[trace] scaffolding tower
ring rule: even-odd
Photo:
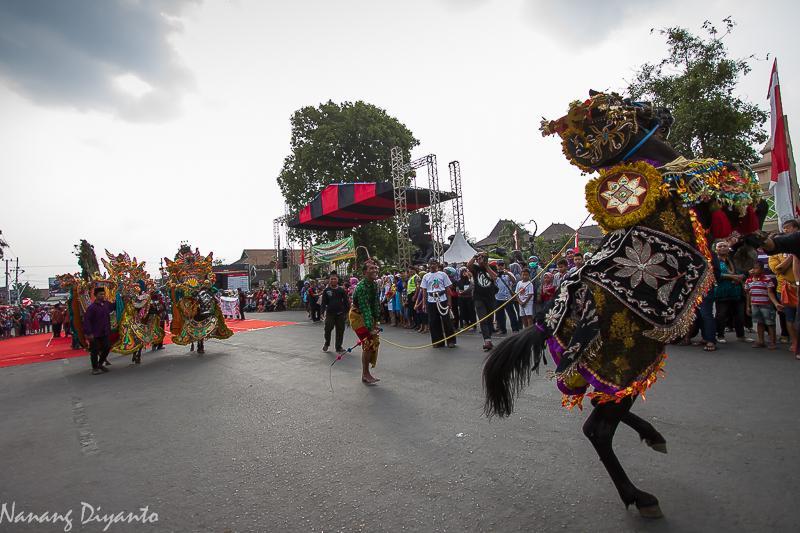
[[[398,262],[400,267],[405,270],[410,266],[411,252],[410,254],[409,220],[407,208],[407,199],[406,195],[408,183],[408,179],[406,176],[406,168],[404,164],[402,151],[400,147],[393,147],[391,150],[391,166],[395,215],[395,219],[397,227],[398,257]]]
[[[456,233],[464,233],[464,217],[463,206],[460,165],[459,161],[453,161],[448,164],[449,167],[451,190],[456,196],[453,201],[453,220]]]
[[[274,218],[273,223],[273,234],[275,254],[275,267],[276,277],[279,282],[283,282],[280,265],[281,253],[281,229],[286,220],[285,216]]]
[[[409,224],[407,205],[407,188],[410,184],[409,173],[419,168],[426,167],[428,176],[428,188],[430,192],[430,206],[426,209],[430,222],[434,257],[440,261],[443,253],[443,233],[444,217],[440,202],[440,192],[438,176],[438,167],[436,155],[430,154],[414,160],[406,164],[403,160],[402,151],[398,146],[391,149],[392,175],[394,192],[395,214],[398,231],[398,258],[399,266],[406,268],[410,266],[411,256],[411,247],[408,228]]]

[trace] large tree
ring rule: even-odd
[[[329,101],[316,107],[306,106],[295,112],[291,120],[291,153],[287,156],[277,181],[287,204],[292,211],[296,211],[313,199],[326,186],[333,183],[386,181],[392,182],[390,149],[396,146],[401,147],[406,161],[410,160],[410,150],[420,143],[405,125],[382,109],[362,101],[338,103]],[[392,219],[378,223],[373,223],[353,231],[356,244],[366,246],[372,255],[391,261],[397,257],[396,227]],[[330,239],[334,237],[330,232],[315,232],[315,241]]]
[[[3,239],[2,235],[2,231],[0,229],[0,259],[3,259],[4,255],[4,248],[7,248],[8,246],[7,242]]]
[[[670,143],[685,157],[708,157],[750,163],[759,161],[758,149],[767,139],[764,124],[768,117],[767,112],[737,96],[735,90],[740,78],[751,71],[750,63],[755,57],[730,58],[723,39],[730,35],[735,25],[731,18],[722,19],[726,30],[722,33],[708,20],[702,26],[705,35],[699,37],[680,27],[665,28],[659,31],[667,43],[667,57],[657,63],[641,65],[629,87],[629,93],[635,99],[652,101],[671,110],[675,120],[670,136]]]

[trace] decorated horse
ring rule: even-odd
[[[133,364],[140,364],[142,350],[149,344],[156,346],[162,344],[165,333],[161,323],[161,310],[153,299],[156,285],[145,268],[145,262],[139,262],[135,257],[131,258],[126,252],[115,255],[106,250],[106,258],[100,259],[108,272],[108,277],[116,287],[114,299],[117,307],[118,327],[118,336],[111,351],[125,355],[132,355]]]
[[[78,259],[78,263],[81,269],[81,273],[69,273],[56,276],[60,287],[68,292],[67,311],[69,318],[69,326],[73,349],[88,348],[89,344],[85,336],[83,328],[83,316],[93,300],[94,289],[98,287],[105,287],[108,298],[113,299],[115,294],[115,285],[104,276],[100,274],[99,267],[93,245],[83,238],[79,244],[74,246],[74,253]],[[116,330],[116,317],[112,315],[112,330]]]
[[[225,339],[230,337],[234,334],[227,326],[217,298],[218,289],[214,286],[215,277],[212,266],[213,260],[213,252],[204,257],[197,248],[193,253],[191,247],[185,244],[180,247],[173,261],[165,257],[166,268],[169,275],[167,285],[169,289],[173,308],[173,320],[171,324],[172,342],[179,345],[191,344],[192,352],[196,341],[199,355],[204,353],[204,340],[208,338]]]
[[[646,102],[635,102],[616,94],[591,92],[589,99],[571,103],[567,115],[557,120],[541,122],[542,135],[559,135],[566,158],[586,174],[595,174],[585,186],[587,208],[606,234],[598,251],[581,267],[566,278],[552,304],[537,316],[536,325],[500,343],[490,354],[483,369],[486,415],[510,416],[515,402],[548,349],[556,365],[555,377],[566,407],[581,406],[585,397],[594,406],[583,427],[626,506],[635,505],[642,517],[663,517],[657,498],[633,485],[611,448],[614,435],[620,422],[632,428],[651,449],[666,454],[666,439],[647,421],[630,412],[636,398],[656,382],[666,362],[665,344],[688,333],[694,323],[695,309],[715,283],[709,241],[757,231],[761,223],[756,210],[760,200],[760,189],[754,173],[744,165],[711,159],[684,159],[666,142],[673,119],[669,111]]]

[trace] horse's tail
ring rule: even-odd
[[[483,384],[485,395],[484,413],[489,417],[496,415],[500,417],[508,416],[512,413],[514,401],[523,388],[529,384],[532,370],[538,372],[539,366],[545,350],[547,336],[547,332],[537,324],[511,337],[507,338],[493,349],[486,360],[483,371]]]

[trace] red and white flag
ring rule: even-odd
[[[771,109],[771,175],[769,188],[773,193],[776,211],[781,225],[786,221],[795,217],[795,213],[790,176],[790,166],[784,118],[776,59],[773,66],[769,91],[769,97]]]
[[[573,251],[577,254],[580,250],[579,245],[579,234],[580,233],[576,232],[574,242],[574,247]]]

